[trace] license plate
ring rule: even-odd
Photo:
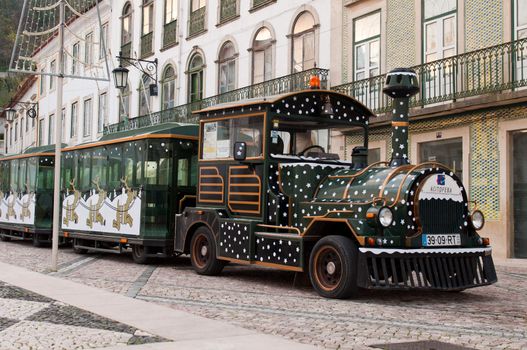
[[[422,234],[422,245],[427,247],[434,246],[461,246],[461,239],[460,234],[436,234],[432,235]]]

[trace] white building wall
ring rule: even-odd
[[[306,10],[311,12],[317,22],[315,59],[319,68],[330,68],[331,28],[331,7],[327,0],[279,0],[254,11],[250,11],[252,0],[239,0],[239,18],[219,26],[219,0],[207,0],[207,9],[206,32],[193,38],[188,38],[188,21],[190,13],[190,0],[179,0],[178,29],[178,44],[165,50],[162,49],[165,0],[155,0],[154,5],[154,54],[146,59],[158,59],[159,96],[152,98],[151,113],[161,110],[161,80],[164,69],[169,64],[174,65],[177,75],[176,81],[175,106],[184,104],[188,101],[187,76],[188,60],[195,50],[202,52],[205,61],[204,82],[204,98],[218,94],[218,66],[217,61],[220,48],[226,40],[232,40],[237,50],[237,66],[236,87],[241,88],[251,84],[252,74],[251,70],[252,60],[250,49],[255,34],[264,24],[274,33],[273,78],[277,78],[291,73],[291,33],[294,21],[299,14]],[[113,77],[110,82],[97,82],[88,80],[65,78],[63,104],[66,111],[63,134],[63,142],[73,145],[95,140],[103,134],[97,131],[98,109],[98,96],[106,91],[108,98],[108,115],[106,123],[113,124],[119,122],[119,91],[114,88]],[[121,17],[125,0],[105,0],[100,3],[102,23],[108,23],[108,33],[107,52],[110,72],[119,65],[116,57],[120,51]],[[95,41],[99,41],[100,31],[96,8],[71,24],[65,34],[65,48],[71,55],[73,43],[80,42],[80,57],[83,61],[85,47],[83,39],[87,33],[93,32]],[[40,80],[35,84],[34,91],[38,96],[39,106],[39,114],[36,124],[42,119],[44,120],[43,145],[48,144],[49,116],[61,114],[56,112],[56,78],[55,88],[50,90],[50,76],[44,76],[45,90],[40,94]],[[137,117],[139,112],[139,87],[142,73],[132,67],[128,67],[130,71],[129,78],[131,94],[130,101],[130,118]],[[132,52],[134,57],[139,57],[140,47],[142,0],[132,0],[133,10],[133,31]],[[58,40],[54,40],[44,47],[37,55],[38,68],[49,72],[51,60],[58,62]],[[84,136],[83,124],[84,100],[92,98],[91,128],[88,136]],[[77,113],[76,134],[71,138],[71,105],[77,103]],[[95,63],[104,67],[104,60],[98,60],[98,52],[94,52]],[[67,56],[67,72],[71,72],[72,58]],[[16,153],[17,149],[8,146],[8,153]],[[35,131],[33,139],[37,140],[39,134]],[[94,51],[99,49],[95,46]]]

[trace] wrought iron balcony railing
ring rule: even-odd
[[[175,20],[171,22],[164,25],[163,40],[163,48],[165,48],[176,44],[177,42],[177,28],[178,22],[179,21]]]
[[[190,17],[188,23],[188,30],[189,34],[188,35],[189,37],[197,34],[205,30],[206,8],[205,6],[204,6],[195,11],[190,14]]]
[[[220,3],[220,17],[219,24],[224,23],[238,16],[238,0],[221,0]]]
[[[144,58],[149,56],[153,54],[153,32],[151,32],[146,34],[141,37],[141,58]],[[126,57],[131,57],[129,56],[123,56]]]
[[[316,74],[320,77],[322,89],[328,88],[328,78],[329,70],[317,68],[313,68],[302,72],[292,74],[245,87],[190,103],[161,111],[119,122],[111,125],[105,126],[104,131],[105,135],[127,130],[131,130],[167,122],[196,123],[198,118],[191,112],[219,104],[237,101],[250,98],[263,97],[298,91],[308,88],[309,82],[312,75]]]
[[[493,92],[515,89],[520,87],[527,86],[527,38],[466,53],[412,67],[418,75],[421,92],[412,99],[411,105],[415,107],[480,95]],[[384,85],[385,74],[333,87],[333,90],[350,95],[367,106],[376,114],[384,113],[389,110],[391,101],[383,94],[382,89]]]

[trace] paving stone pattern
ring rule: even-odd
[[[159,261],[155,268],[134,264],[130,255],[103,255],[87,264],[68,270],[68,261],[75,265],[83,261],[69,249],[60,249],[63,272],[58,274],[62,278],[126,295],[132,291],[136,298],[160,304],[209,318],[225,321],[249,329],[328,349],[373,349],[375,345],[384,344],[386,348],[394,348],[385,344],[413,343],[417,349],[429,349],[418,344],[448,344],[473,349],[527,349],[527,262],[513,265],[497,265],[499,283],[495,285],[453,293],[413,291],[409,292],[365,291],[355,300],[332,300],[320,298],[304,280],[293,273],[258,267],[245,267],[229,264],[220,276],[210,277],[195,274],[187,257]],[[43,253],[50,254],[47,249],[37,249],[26,243],[0,242],[0,261],[27,267],[36,271],[45,271]],[[103,328],[102,331],[131,335],[123,329]],[[30,303],[23,312],[35,311],[30,315],[43,314]],[[0,330],[7,321],[11,317],[0,313]],[[85,258],[97,256],[88,253]]]
[[[0,350],[22,349],[43,350],[62,350],[98,348],[121,345],[133,345],[168,341],[162,338],[148,334],[130,326],[104,318],[77,308],[4,283],[0,283]]]

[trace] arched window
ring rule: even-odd
[[[141,43],[141,56],[144,57],[148,56],[153,53],[153,36],[152,34],[154,26],[154,17],[154,0],[143,0],[142,17]]]
[[[152,99],[150,95],[150,91],[149,86],[154,82],[148,75],[144,74],[142,78],[140,86],[138,90],[139,92],[139,116],[143,116],[149,114],[152,108]]]
[[[219,94],[224,93],[235,89],[236,79],[236,54],[234,46],[232,42],[228,41],[221,48],[218,62],[219,66]]]
[[[203,72],[204,68],[204,64],[202,56],[198,52],[191,58],[189,65],[188,74],[189,78],[188,83],[189,86],[188,91],[189,91],[188,98],[189,102],[193,102],[201,100],[203,97],[203,80],[204,76]]]
[[[315,67],[315,21],[313,15],[305,10],[296,19],[293,27],[292,44],[292,72],[298,72]]]
[[[121,20],[122,24],[121,29],[121,49],[125,57],[130,57],[131,50],[132,34],[132,6],[130,2],[128,2],[124,5]]]
[[[175,80],[176,76],[173,66],[170,65],[165,68],[163,75],[162,86],[162,108],[163,110],[171,108],[175,106]]]
[[[252,44],[253,60],[253,73],[252,82],[255,84],[272,79],[272,50],[273,40],[272,35],[269,29],[263,26],[257,33]]]
[[[129,81],[125,89],[121,90],[120,94],[119,103],[119,122],[123,121],[126,118],[130,118],[130,113],[129,115],[130,107],[130,94],[131,96],[130,88],[130,84]]]

